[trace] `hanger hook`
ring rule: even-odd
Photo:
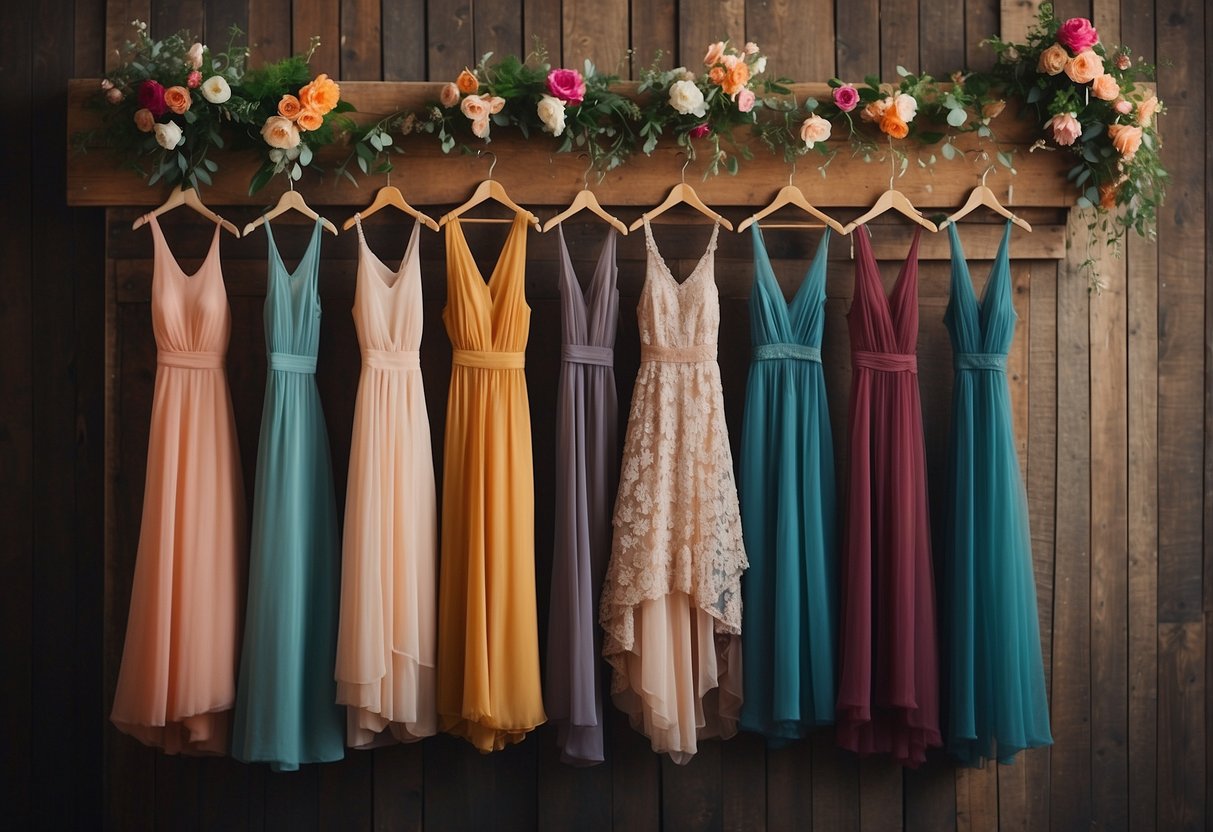
[[[591,160],[583,172],[583,190],[589,190],[588,183],[588,176],[593,167],[593,161]],[[585,158],[589,159],[589,153],[580,153],[577,158]]]
[[[684,185],[685,183],[685,176],[686,170],[689,165],[691,158],[688,153],[685,158],[686,158],[681,170],[681,180]]]
[[[788,184],[789,186],[793,185],[793,180],[795,175],[797,171],[797,161],[796,157],[793,157],[792,164],[791,172],[789,173]]]
[[[986,186],[986,181],[989,174],[995,169],[995,165],[989,165],[982,175],[981,180],[981,184],[983,187]]]

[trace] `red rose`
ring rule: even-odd
[[[166,112],[165,95],[165,90],[163,86],[154,80],[146,80],[141,83],[138,90],[138,100],[140,107],[149,110],[154,117],[158,118]]]

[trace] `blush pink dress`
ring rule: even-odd
[[[169,250],[155,216],[150,218],[155,256],[151,306],[157,356],[142,519],[124,648],[111,718],[120,730],[170,753],[221,754],[228,750],[230,717],[234,702],[246,548],[245,506],[235,426],[225,370],[225,358],[230,332],[230,312],[218,258],[218,225],[204,263],[194,275],[185,275]]]

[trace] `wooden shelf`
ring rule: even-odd
[[[986,181],[1007,205],[1062,208],[1072,205],[1076,195],[1066,178],[1067,156],[1049,151],[1026,152],[1036,136],[1030,125],[1014,116],[1010,107],[991,124],[1000,144],[968,134],[956,141],[959,149],[1015,150],[1016,177],[998,164]],[[519,203],[530,206],[560,205],[581,188],[586,159],[575,153],[556,153],[557,141],[544,135],[525,140],[507,129],[495,128],[497,136],[484,148],[498,157],[494,175]],[[393,156],[393,181],[416,206],[460,203],[487,174],[490,159],[440,151],[434,135],[414,135],[396,139],[406,153]],[[812,153],[801,158],[795,180],[818,207],[856,207],[868,204],[889,185],[889,165],[853,157],[847,141],[831,142],[838,151],[823,178],[816,167],[825,159]],[[153,206],[163,201],[168,188],[148,187],[135,173],[120,167],[108,151],[98,149],[83,153],[69,151],[66,198],[72,206]],[[702,158],[687,167],[686,176],[708,204],[723,206],[762,205],[787,182],[791,167],[759,145],[752,161],[744,161],[737,177],[724,174],[702,181]],[[660,147],[650,158],[640,154],[593,186],[603,205],[646,206],[658,203],[680,178],[684,160],[676,147]],[[940,156],[935,164],[924,169],[914,163],[896,185],[919,207],[941,209],[958,206],[990,163],[959,159],[948,162]],[[342,96],[357,108],[356,119],[370,122],[397,110],[418,108],[436,98],[441,84],[410,82],[342,82]],[[285,184],[276,182],[251,198],[246,188],[258,161],[252,152],[215,153],[220,169],[204,197],[210,205],[263,205],[275,200]],[[316,163],[328,171],[322,178],[308,173],[300,185],[311,205],[364,205],[384,177],[359,177],[360,187],[332,176],[331,168],[350,153],[347,147],[333,147],[318,155]],[[73,79],[68,86],[68,135],[95,125],[96,115],[83,104],[98,89],[98,79]],[[801,101],[810,94],[823,99],[830,94],[826,84],[803,84],[792,87]],[[915,145],[904,143],[913,161],[919,152]],[[921,151],[927,157],[938,148]]]

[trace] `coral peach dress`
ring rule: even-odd
[[[170,753],[221,754],[228,750],[231,713],[235,701],[238,639],[243,601],[243,574],[246,546],[244,498],[235,425],[225,370],[225,357],[232,323],[219,262],[218,225],[204,263],[194,275],[185,275],[169,250],[156,218],[151,216],[155,260],[150,311],[158,353],[150,429],[143,510],[125,642],[111,718],[118,729]]]
[[[613,668],[612,693],[615,704],[628,715],[632,726],[650,739],[653,750],[685,765],[697,752],[699,739],[735,735],[742,701],[741,633],[742,617],[741,576],[747,565],[717,355],[720,309],[713,259],[719,225],[715,226],[707,250],[688,278],[679,285],[658,250],[646,219],[647,273],[637,312],[642,358],[633,394],[615,510],[613,545],[600,607],[605,657]]]
[[[357,216],[360,255],[352,313],[362,350],[362,365],[355,410],[346,500],[336,674],[338,702],[347,706],[347,743],[353,747],[370,747],[394,740],[409,742],[434,734],[438,723],[435,704],[437,532],[436,497],[430,431],[419,360],[423,323],[421,274],[418,252],[419,223],[415,224],[400,268],[392,270],[370,251]]]
[[[448,298],[443,317],[453,348],[445,440],[439,603],[437,703],[440,730],[465,738],[483,753],[517,742],[546,719],[542,702],[539,667],[535,575],[533,467],[530,418],[524,364],[531,312],[524,295],[527,218],[517,214],[496,266],[487,284],[473,259],[458,218],[446,224]]]

